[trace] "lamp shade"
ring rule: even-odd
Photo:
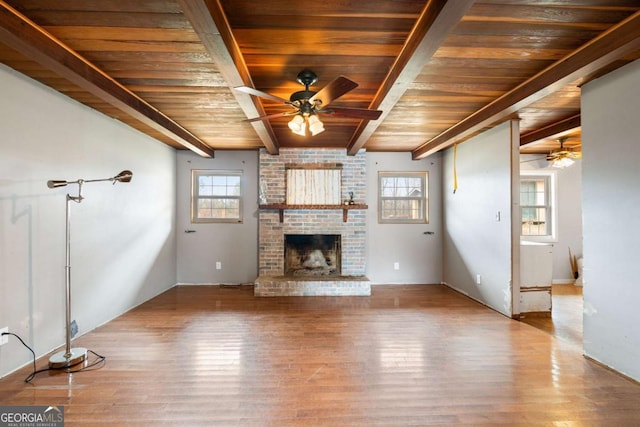
[[[130,182],[132,178],[132,172],[128,170],[124,170],[117,175],[112,179],[115,181],[126,183]]]
[[[308,119],[309,129],[312,135],[314,136],[324,131],[325,130],[323,124],[316,115],[310,115]]]
[[[560,157],[560,158],[553,160],[551,166],[555,168],[563,168],[568,167],[574,164],[574,160],[568,157]]]
[[[65,180],[49,180],[47,183],[48,188],[54,189],[53,188],[63,187],[68,185],[68,182]]]
[[[288,124],[289,128],[291,129],[293,133],[304,136],[305,134],[305,121],[302,115],[296,115]]]

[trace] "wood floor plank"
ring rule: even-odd
[[[74,341],[74,346],[83,346],[107,357],[105,366],[97,371],[74,373],[40,373],[29,385],[22,382],[31,369],[27,367],[0,380],[1,405],[64,405],[66,426],[407,426],[452,425],[640,425],[640,385],[583,358],[578,345],[521,322],[513,321],[445,287],[437,285],[375,286],[371,297],[304,297],[254,298],[251,287],[228,288],[213,286],[176,287]],[[45,357],[37,365],[46,366]]]
[[[583,335],[582,326],[583,304],[582,287],[571,284],[564,284],[560,285],[553,285],[552,290],[552,317],[535,316],[525,317],[521,320],[526,323],[553,335],[554,336],[582,348]]]

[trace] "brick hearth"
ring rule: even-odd
[[[254,295],[259,296],[371,296],[371,290],[370,281],[364,276],[334,277],[330,278],[326,277],[312,277],[302,278],[281,276],[279,277],[261,276],[254,282]]]

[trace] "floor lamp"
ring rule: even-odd
[[[52,355],[49,360],[49,367],[56,369],[74,366],[86,361],[88,349],[79,347],[75,348],[71,348],[71,277],[70,254],[70,202],[81,203],[83,199],[82,192],[82,187],[85,183],[105,181],[120,182],[126,183],[131,181],[132,177],[132,172],[128,170],[124,170],[117,175],[111,178],[88,180],[79,179],[75,181],[51,180],[47,181],[47,186],[52,189],[66,186],[70,184],[78,184],[78,192],[77,196],[66,195],[66,240],[65,263],[65,285],[66,307],[66,348]]]

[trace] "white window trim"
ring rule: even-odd
[[[429,224],[429,171],[406,171],[402,172],[392,171],[379,171],[378,174],[377,188],[378,208],[378,224]],[[419,198],[422,202],[424,218],[421,220],[410,220],[388,219],[383,219],[382,212],[382,203],[384,199],[381,195],[381,183],[383,177],[389,177],[392,176],[419,176],[423,181],[424,188],[422,197]]]
[[[558,243],[558,237],[557,231],[558,215],[557,192],[557,171],[553,170],[520,170],[520,177],[528,178],[535,177],[542,177],[549,178],[549,200],[551,208],[551,234],[546,236],[539,236],[521,235],[520,237],[521,241],[526,241],[546,243]],[[520,210],[520,221],[522,217],[522,210]],[[521,194],[519,190],[517,194]]]
[[[192,169],[191,174],[191,222],[203,224],[212,223],[225,223],[238,224],[243,222],[244,186],[244,175],[242,170]],[[240,194],[237,198],[239,201],[239,217],[227,219],[223,218],[198,218],[196,213],[197,211],[197,204],[199,199],[198,186],[198,177],[203,175],[210,175],[227,176],[231,175],[240,177]],[[228,197],[232,199],[237,197]]]

